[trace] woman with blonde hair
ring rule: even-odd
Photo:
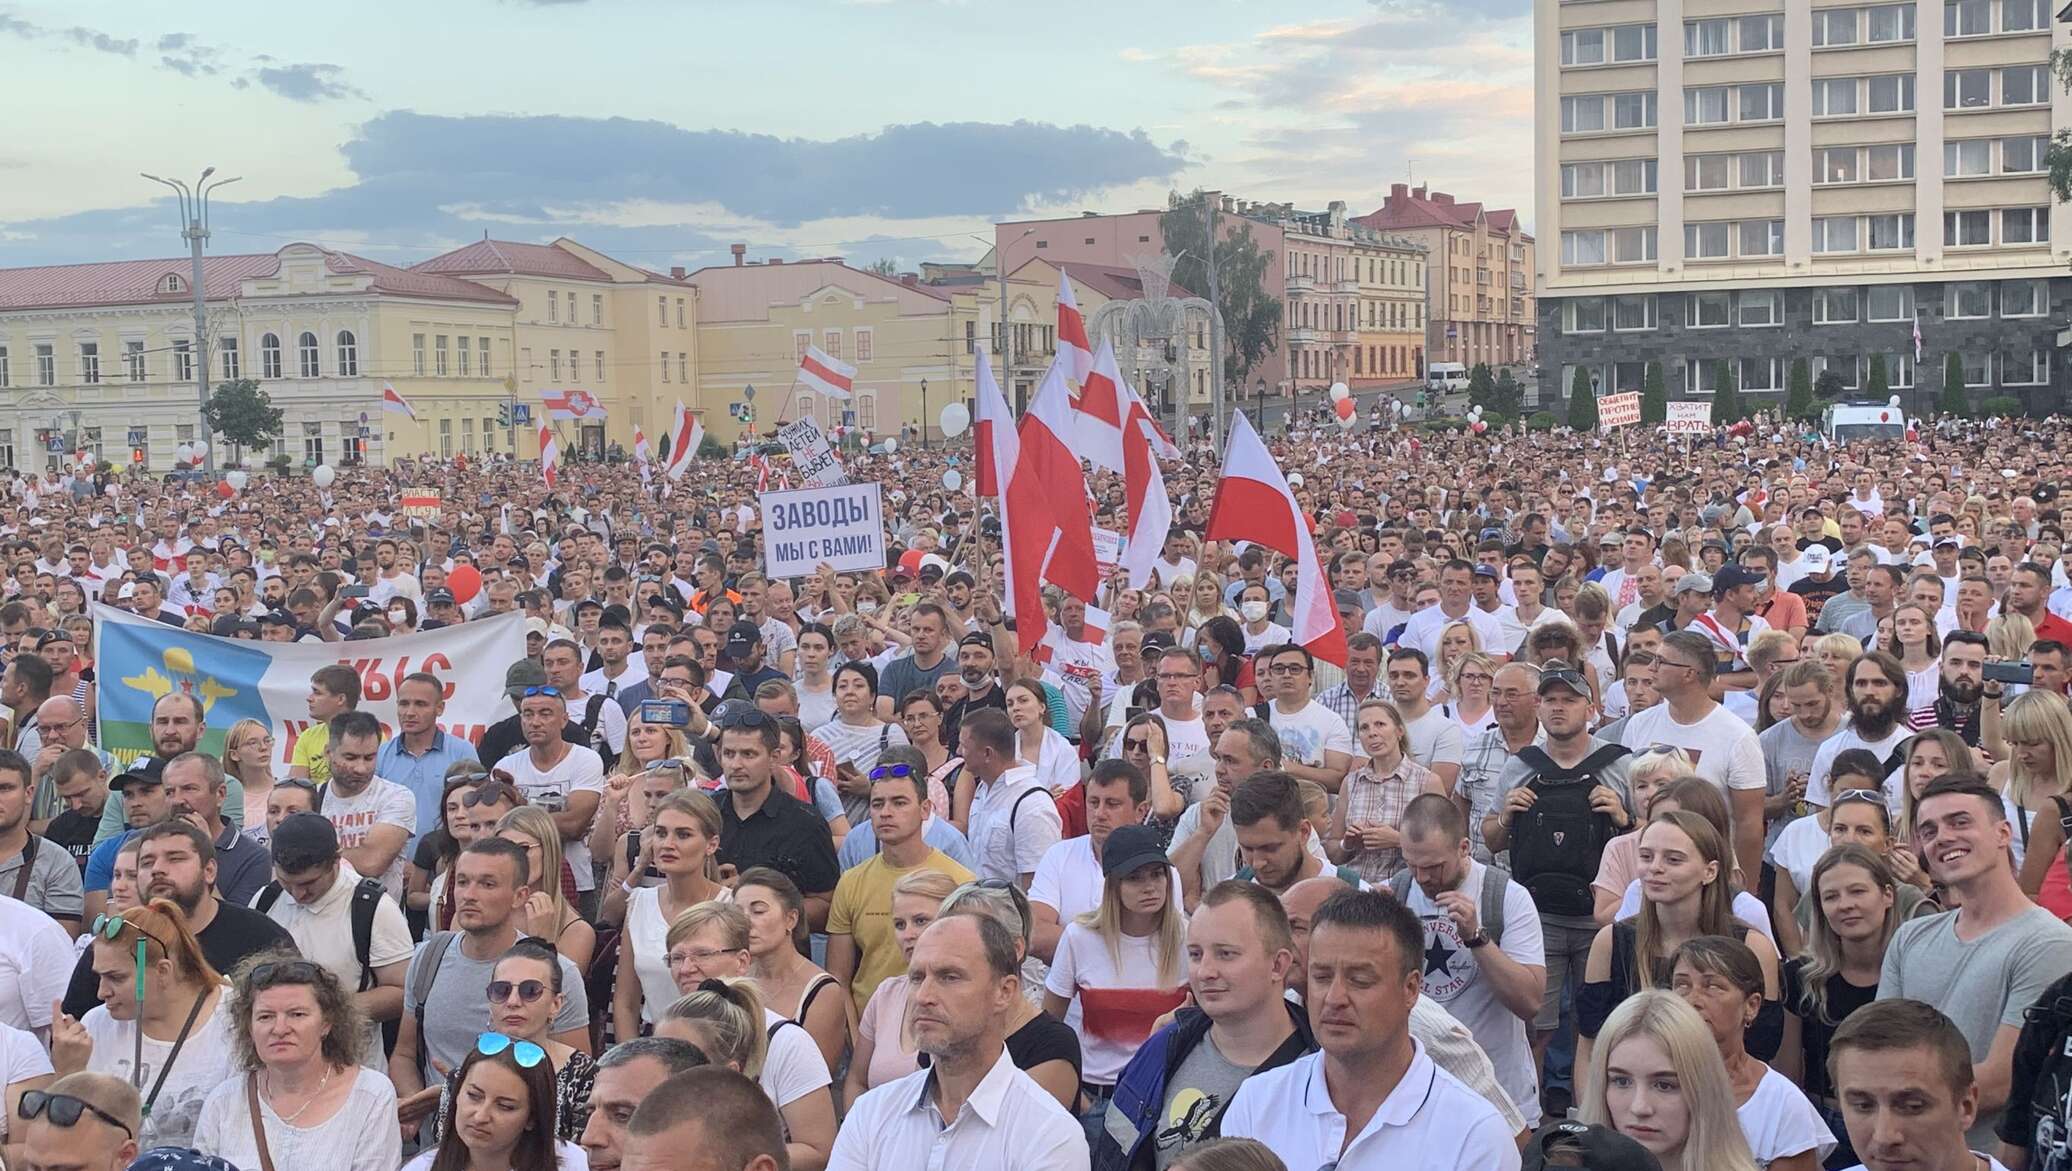
[[[1437,782],[1436,775],[1410,757],[1407,726],[1399,708],[1387,700],[1376,698],[1361,701],[1355,715],[1356,730],[1365,758],[1346,776],[1342,800],[1336,801],[1323,845],[1332,863],[1351,867],[1370,883],[1381,884],[1403,868],[1399,828],[1400,812],[1411,800]]]
[[[1198,627],[1215,617],[1234,617],[1224,600],[1225,583],[1219,574],[1209,569],[1203,569],[1194,574],[1188,599],[1179,611],[1182,628],[1181,645],[1192,647]],[[1177,603],[1182,587],[1176,583],[1175,592]]]
[[[2026,659],[2030,648],[2037,639],[2035,624],[2019,613],[2004,609],[2000,614],[1989,620],[1986,629],[1989,656],[2006,662],[2018,662]]]
[[[1482,652],[1479,636],[1472,625],[1464,620],[1445,623],[1441,630],[1437,641],[1438,653],[1431,669],[1432,678],[1427,691],[1427,700],[1435,705],[1455,703],[1456,692],[1453,682],[1458,665],[1468,653]]]
[[[1930,783],[1948,774],[1972,772],[1973,751],[1955,731],[1945,728],[1932,728],[1916,734],[1902,746],[1903,757],[1898,793],[1887,791],[1888,805],[1896,806],[1893,861],[1901,880],[1926,885],[1926,876],[1920,865],[1916,839],[1917,809],[1920,797]],[[1898,857],[1900,851],[1905,851],[1905,858]]]
[[[2007,707],[2001,722],[2009,750],[2008,758],[1992,766],[1986,782],[2000,793],[2014,832],[2011,848],[2023,891],[2062,919],[2072,912],[2072,889],[2068,889],[2063,857],[2065,842],[2059,819],[2072,814],[2072,802],[2067,799],[2068,783],[2072,783],[2072,708],[2058,695],[2032,690],[2015,698]]]
[[[1696,765],[1683,750],[1668,745],[1658,745],[1629,756],[1628,788],[1637,818],[1633,829],[1612,839],[1603,850],[1598,874],[1593,881],[1594,918],[1600,926],[1609,924],[1637,873],[1635,854],[1640,831],[1653,815],[1656,800],[1673,780],[1692,775]]]
[[[856,1025],[856,1038],[843,1089],[843,1101],[852,1103],[867,1090],[912,1073],[918,1068],[916,1047],[905,1021],[911,985],[907,979],[894,977],[881,981],[865,1006]],[[924,868],[904,873],[892,886],[890,905],[890,923],[903,958],[909,962],[920,934],[937,916],[944,901],[958,886],[957,880],[942,871]]]
[[[243,834],[263,845],[269,841],[265,823],[267,799],[275,782],[273,773],[275,738],[269,725],[259,720],[247,718],[235,722],[226,734],[221,757],[226,777],[241,785],[243,793]]]
[[[1863,644],[1853,636],[1840,633],[1830,633],[1813,639],[1806,648],[1806,655],[1827,668],[1838,680],[1847,678],[1848,667],[1863,653]]]
[[[596,950],[595,929],[568,903],[558,879],[563,867],[561,836],[552,814],[539,806],[525,805],[507,812],[497,823],[496,835],[523,847],[528,859],[531,893],[519,912],[520,926],[525,934],[551,942],[581,973],[586,973]]]
[[[716,856],[722,827],[722,815],[711,797],[693,789],[674,790],[656,802],[652,823],[642,835],[638,860],[642,871],[652,868],[663,876],[659,886],[639,886],[625,894],[613,1002],[618,1037],[636,1036],[642,1023],[653,1025],[661,1011],[680,994],[667,962],[669,932],[680,914],[706,903],[732,900],[733,891],[717,882]]]
[[[1447,686],[1452,696],[1453,718],[1461,729],[1463,737],[1470,742],[1483,732],[1496,726],[1491,695],[1497,663],[1491,655],[1476,649],[1459,656],[1450,669]]]
[[[1587,1071],[1586,1086],[1577,1117],[1585,1123],[1608,1126],[1644,1145],[1667,1171],[1759,1171],[1732,1105],[1734,1098],[1723,1061],[1703,1017],[1683,999],[1666,990],[1652,989],[1636,993],[1612,1012],[1599,1033],[1595,1050],[1578,1050],[1577,1069]]]
[[[1672,959],[1671,990],[1693,1007],[1704,1021],[1721,1057],[1742,1131],[1759,1166],[1777,1171],[1821,1171],[1822,1161],[1837,1145],[1834,1135],[1802,1091],[1789,1078],[1748,1053],[1743,1038],[1763,1002],[1764,974],[1756,955],[1741,942],[1724,936],[1699,936],[1680,944]]]

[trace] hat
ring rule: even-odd
[[[901,554],[892,572],[893,578],[918,576],[919,570],[924,555],[920,549],[909,549]]]
[[[1932,548],[1939,549],[1947,547],[1954,548],[1962,548],[1962,541],[1954,535],[1947,534],[1937,538],[1933,542]]]
[[[334,825],[326,815],[310,812],[296,812],[283,819],[270,834],[269,851],[277,865],[285,860],[294,864],[282,867],[294,870],[306,869],[311,860],[335,859],[338,855],[339,843]]]
[[[1538,1171],[1572,1164],[1548,1162],[1547,1146],[1566,1145],[1580,1151],[1580,1166],[1591,1171],[1660,1171],[1661,1164],[1653,1154],[1633,1139],[1607,1126],[1561,1121],[1542,1127],[1527,1143],[1522,1156],[1522,1171]]]
[[[1146,652],[1175,648],[1177,644],[1172,634],[1164,631],[1152,631],[1144,634],[1141,643],[1141,651]]]
[[[130,785],[138,783],[153,784],[163,784],[164,761],[156,757],[144,757],[135,761],[124,771],[111,780],[110,789],[118,793],[124,792]]]
[[[233,614],[227,614],[216,617],[211,624],[211,633],[218,637],[234,637],[246,624],[237,616]],[[41,650],[41,639],[37,649]]]
[[[457,604],[455,596],[450,589],[440,588],[432,591],[427,595],[427,604],[433,606],[445,604],[452,605]]]
[[[174,1146],[159,1146],[144,1151],[128,1164],[127,1171],[237,1171],[236,1167],[224,1158],[189,1148]],[[119,1110],[110,1110],[111,1113],[119,1114]]]
[[[1823,545],[1814,544],[1801,551],[1798,563],[1804,566],[1807,573],[1824,573],[1831,567],[1830,551]]]
[[[1358,611],[1364,609],[1357,591],[1342,589],[1333,590],[1333,600],[1336,607],[1351,607]]]
[[[960,638],[958,644],[960,646],[981,646],[990,651],[994,650],[995,644],[990,634],[983,631],[969,633]]]
[[[1759,586],[1764,580],[1764,576],[1739,565],[1729,564],[1721,567],[1719,571],[1713,575],[1713,592],[1718,595],[1743,586]]]
[[[544,638],[548,636],[549,624],[546,619],[535,616],[526,618],[525,627],[527,636],[538,635]]]
[[[1110,833],[1102,851],[1102,870],[1104,878],[1127,875],[1148,864],[1168,864],[1168,858],[1159,841],[1158,833],[1153,827],[1133,824],[1118,827]]]
[[[118,592],[118,599],[129,599],[135,596],[135,583],[124,583]]]
[[[74,641],[71,635],[63,630],[54,628],[43,632],[38,638],[35,644],[35,649],[40,651],[56,643]]]
[[[929,571],[933,568],[936,577],[941,577],[948,573],[949,563],[943,558],[934,554],[929,554],[921,557],[918,574],[922,580],[929,580]]]
[[[1685,573],[1678,579],[1671,592],[1673,595],[1689,592],[1696,592],[1710,595],[1713,591],[1713,580],[1711,576],[1703,572],[1693,570]]]
[[[296,624],[292,616],[281,610],[267,610],[259,615],[256,620],[258,626],[287,626],[292,627]]]
[[[755,622],[743,619],[736,622],[727,633],[723,647],[730,656],[736,656],[760,644],[762,640],[760,628]]]
[[[1578,669],[1565,660],[1551,659],[1542,664],[1537,693],[1543,695],[1553,688],[1565,688],[1582,697],[1589,698],[1590,694],[1588,683]]]
[[[546,685],[546,676],[543,666],[536,660],[526,656],[515,661],[506,670],[504,689],[508,694],[521,692],[526,688]]]
[[[1485,563],[1476,563],[1472,568],[1472,575],[1476,577],[1482,577],[1494,580],[1500,576],[1495,568]]]

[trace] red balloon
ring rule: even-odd
[[[447,574],[447,587],[453,594],[456,601],[463,604],[473,599],[480,591],[482,584],[481,572],[473,565],[459,565]]]
[[[215,487],[216,494],[221,498],[227,500],[232,499],[235,495],[235,490],[233,486],[226,481],[219,481]]]
[[[1337,417],[1341,419],[1349,419],[1354,417],[1358,408],[1351,398],[1336,400],[1333,404],[1333,409]]]

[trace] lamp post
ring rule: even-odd
[[[215,471],[215,446],[211,443],[207,412],[209,398],[208,379],[208,346],[203,263],[203,243],[208,237],[208,196],[213,190],[240,180],[236,177],[209,182],[215,170],[212,166],[205,169],[191,189],[184,181],[165,179],[146,173],[140,175],[175,191],[179,198],[183,227],[182,238],[189,242],[191,249],[191,287],[193,296],[194,336],[192,348],[197,395],[198,419],[197,437],[205,446],[203,461],[205,474],[212,478]]]
[[[928,445],[927,425],[928,421],[928,383],[925,377],[920,380],[921,401],[922,409],[919,425],[920,443],[925,450]]]
[[[1265,431],[1264,416],[1264,401],[1266,390],[1265,379],[1261,378],[1255,382],[1255,425],[1262,435]]]

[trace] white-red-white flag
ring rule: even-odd
[[[1081,385],[1073,421],[1072,446],[1074,453],[1096,467],[1115,472],[1125,472],[1123,423],[1127,396],[1111,343],[1104,339],[1093,359],[1091,371]],[[1065,364],[1064,344],[1061,339],[1057,362]]]
[[[830,397],[840,400],[849,400],[853,394],[853,384],[856,368],[830,356],[816,347],[808,346],[806,353],[801,359],[797,377],[800,382]]]
[[[652,473],[651,462],[652,454],[649,443],[640,424],[635,423],[633,433],[634,446],[633,453],[643,484],[647,484],[651,479]]]
[[[1148,581],[1172,526],[1173,510],[1156,457],[1152,420],[1144,402],[1128,384],[1122,382],[1119,389],[1127,396],[1123,442],[1125,491],[1129,528],[1119,566],[1125,571],[1130,587],[1141,589]]]
[[[390,382],[384,381],[382,407],[385,413],[403,413],[415,422],[417,417],[411,405],[393,386]]]
[[[705,433],[701,420],[679,400],[676,405],[672,425],[663,459],[663,470],[670,480],[679,480],[687,470],[704,439]]]
[[[981,349],[978,353],[978,371],[974,432],[975,492],[981,497],[999,497],[1003,495],[1002,488],[1018,457],[1019,443],[1011,410],[994,377],[988,356]]]
[[[558,442],[550,424],[543,422],[540,427],[539,434],[540,465],[544,481],[550,491],[555,489],[558,481],[558,471],[559,457]]]
[[[1061,268],[1057,297],[1056,362],[1063,365],[1069,391],[1075,396],[1082,394],[1094,366],[1094,356],[1089,340],[1084,319],[1078,306],[1068,277]]]
[[[1002,496],[1002,545],[1008,549],[1009,593],[1017,624],[1017,641],[1024,652],[1044,659],[1048,624],[1042,608],[1041,585],[1046,580],[1085,602],[1095,599],[1101,579],[1093,544],[1091,518],[1085,506],[1085,473],[1063,440],[1073,415],[1061,365],[1053,363],[1018,429],[1019,450],[1012,465],[997,464],[1006,484]]]
[[[1203,540],[1249,541],[1297,559],[1298,577],[1291,604],[1293,639],[1317,657],[1344,666],[1347,658],[1347,639],[1336,612],[1330,585],[1316,550],[1312,532],[1282,472],[1242,411],[1236,411],[1230,427],[1228,446]]]

